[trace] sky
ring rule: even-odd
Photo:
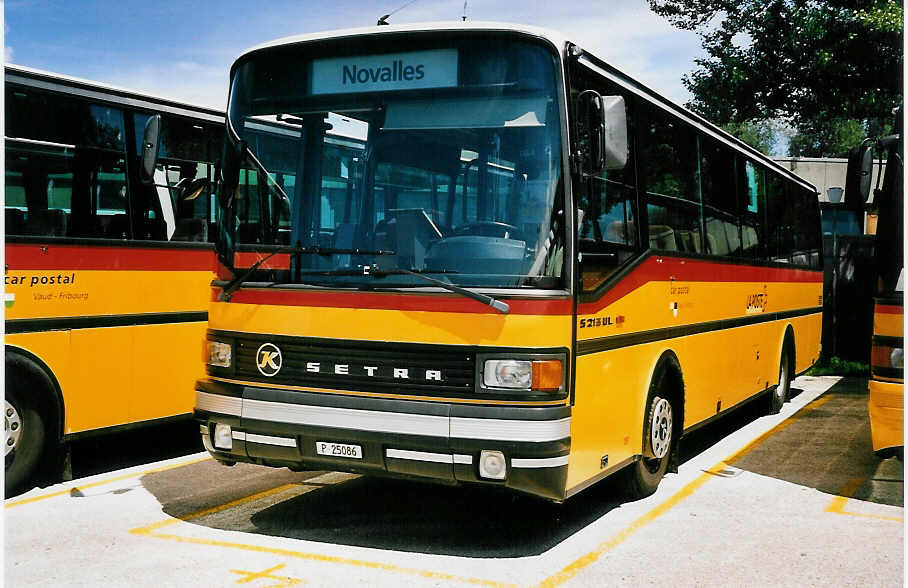
[[[331,0],[327,2],[277,0],[239,1],[231,0],[182,2],[115,0],[9,0],[5,1],[4,58],[6,62],[94,81],[199,105],[221,109],[225,108],[230,64],[244,50],[259,43],[291,35],[351,27],[372,26],[380,16],[399,9],[388,20],[393,24],[460,19],[464,12],[464,0],[417,0],[405,6],[407,0]],[[646,0],[526,0],[522,1],[467,0],[467,20],[523,23],[558,30],[591,52],[681,105],[691,97],[681,84],[681,76],[695,69],[694,59],[704,55],[695,33],[677,30],[649,10]]]

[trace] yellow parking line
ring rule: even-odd
[[[195,460],[173,464],[166,466],[147,470],[140,472],[123,475],[77,486],[70,487],[60,490],[28,498],[6,502],[5,508],[10,508],[43,500],[63,495],[71,494],[74,491],[80,491],[132,478],[165,471],[176,468],[191,465],[212,459],[209,455]]]
[[[607,552],[621,544],[635,532],[659,518],[691,495],[707,481],[760,445],[770,437],[785,429],[802,416],[829,401],[831,397],[823,397],[804,407],[798,412],[754,440],[727,458],[714,465],[666,500],[602,543],[595,549],[577,559],[552,576],[541,582],[538,588],[550,588],[561,585],[595,562]]]
[[[835,496],[828,506],[823,511],[831,513],[864,518],[869,518],[903,523],[905,518],[897,517],[889,517],[885,516],[845,511],[845,507],[848,502],[857,491],[867,480],[863,478],[857,478],[851,480],[843,487],[838,496]]]

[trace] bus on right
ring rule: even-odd
[[[896,116],[896,127],[894,133],[877,141],[879,148],[886,152],[886,167],[882,187],[874,192],[874,205],[878,213],[874,259],[876,280],[871,357],[871,377],[869,381],[869,412],[873,449],[882,456],[903,456],[904,437],[903,320],[903,154],[902,108]],[[849,165],[849,176],[869,177],[867,160],[873,142],[865,141],[854,160]],[[861,191],[866,195],[869,190],[868,186]]]

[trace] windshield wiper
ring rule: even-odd
[[[234,292],[265,262],[277,254],[286,253],[293,253],[299,255],[321,255],[325,256],[337,254],[364,255],[394,255],[395,251],[383,250],[374,250],[331,248],[316,246],[287,246],[276,249],[257,261],[242,273],[236,275],[231,281],[224,285],[219,296],[219,301],[225,301],[229,302]]]
[[[403,269],[382,270],[376,267],[371,274],[377,277],[382,277],[382,275],[411,275],[452,292],[457,293],[480,302],[487,305],[503,314],[508,314],[510,309],[509,305],[506,302],[498,300],[490,296],[466,289],[447,282],[430,277],[418,271]],[[445,272],[430,272],[433,273],[447,273]]]
[[[385,270],[374,265],[372,266],[363,266],[361,270],[350,270],[346,269],[306,272],[305,275],[355,276],[365,275],[379,278],[391,275],[408,275],[413,276],[449,291],[473,299],[489,306],[503,314],[508,314],[510,309],[508,304],[493,297],[470,290],[424,275],[429,273],[438,274],[446,274],[459,273],[453,270],[413,269],[396,268]]]

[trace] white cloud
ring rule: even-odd
[[[135,69],[109,71],[103,82],[127,89],[197,105],[225,110],[227,97],[229,64],[206,65],[190,61],[146,65]]]
[[[11,63],[13,60],[14,50],[13,52],[13,47],[9,46],[4,46],[3,51],[3,61],[6,63]]]

